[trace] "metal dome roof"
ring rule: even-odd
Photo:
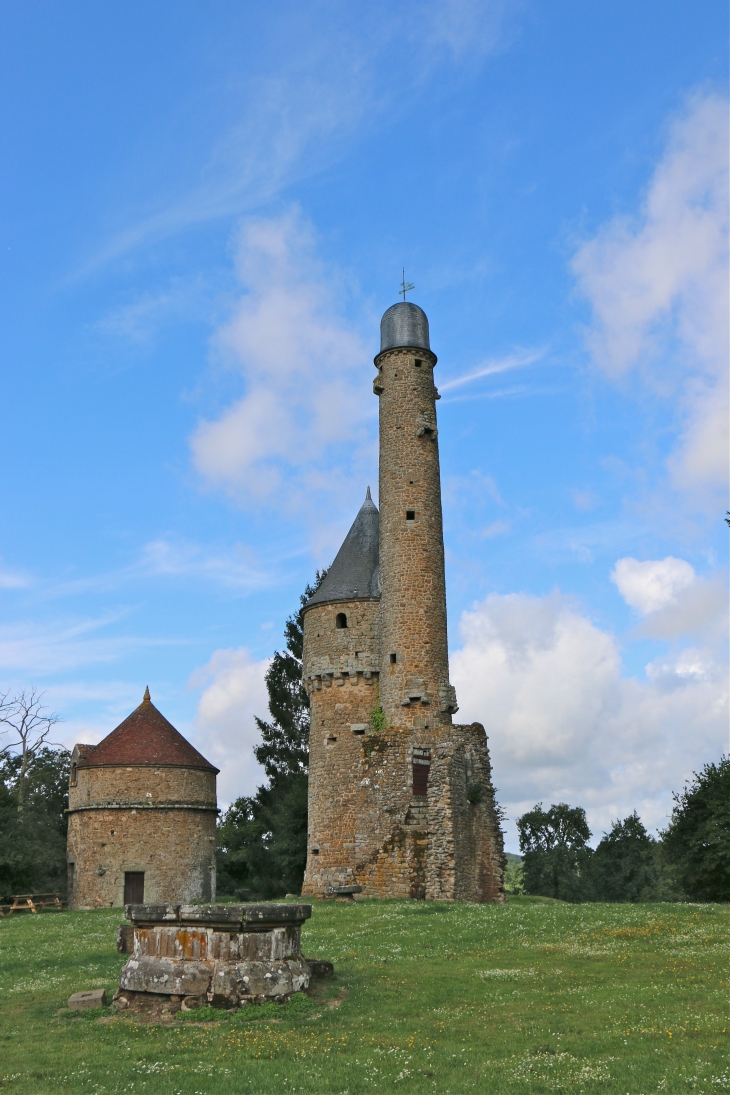
[[[417,305],[407,301],[395,303],[386,311],[381,320],[381,343],[380,352],[400,346],[410,346],[430,350],[429,331],[428,319],[424,311]]]

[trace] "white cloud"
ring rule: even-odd
[[[225,806],[239,796],[252,794],[265,779],[265,774],[253,756],[253,746],[261,740],[253,716],[268,718],[268,696],[264,679],[270,660],[255,661],[245,648],[216,650],[206,665],[192,675],[189,684],[191,688],[204,688],[198,704],[194,736],[196,744],[210,761],[222,770],[218,778],[218,802]]]
[[[616,585],[627,604],[645,616],[675,603],[679,594],[695,582],[696,576],[693,567],[684,560],[669,556],[662,560],[650,560],[642,562],[628,556],[618,560],[611,574],[611,579]]]
[[[338,496],[338,488],[349,487],[353,468],[373,467],[374,441],[366,425],[368,417],[374,421],[376,405],[363,402],[363,386],[370,374],[368,354],[362,341],[338,318],[331,279],[326,279],[314,257],[312,232],[293,211],[279,219],[251,220],[244,226],[237,256],[238,271],[246,290],[230,320],[216,337],[216,345],[245,380],[245,394],[215,420],[200,422],[191,440],[195,466],[208,482],[226,489],[236,496],[302,506],[314,492],[325,491],[330,498]]]
[[[696,504],[708,504],[706,492],[725,482],[727,473],[728,225],[727,100],[715,94],[694,97],[672,127],[665,151],[652,179],[638,217],[616,216],[579,248],[573,260],[573,270],[593,309],[593,323],[587,339],[596,364],[615,380],[635,368],[654,391],[679,404],[678,442],[668,464],[675,486],[694,493]]]
[[[686,649],[649,663],[645,679],[622,676],[620,649],[614,637],[594,625],[574,604],[557,592],[543,598],[517,594],[489,597],[461,617],[462,647],[451,657],[451,673],[460,703],[459,721],[481,721],[490,738],[495,784],[512,821],[537,802],[565,801],[585,807],[595,835],[608,828],[611,820],[637,809],[649,827],[661,827],[671,809],[671,791],[680,789],[691,772],[727,748],[727,676],[714,650]],[[514,831],[510,826],[511,845],[516,850]]]

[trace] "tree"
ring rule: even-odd
[[[595,900],[611,902],[634,902],[655,900],[658,896],[659,880],[657,865],[657,843],[647,832],[636,811],[624,820],[614,822],[609,833],[605,834],[591,857],[590,870],[592,885],[592,895]]]
[[[591,835],[584,809],[563,804],[553,805],[546,812],[540,803],[517,820],[520,846],[523,857],[523,884],[526,893],[551,897],[573,902],[589,899],[588,867],[592,850],[586,845]]]
[[[27,760],[23,784],[26,808],[18,810],[22,756],[7,754],[0,759],[0,893],[5,901],[14,893],[27,892],[63,891],[66,885],[66,836],[70,753],[66,750],[43,747],[35,751]]]
[[[662,833],[664,852],[674,872],[676,879],[689,899],[703,901],[730,901],[730,756],[723,756],[718,764],[708,763],[699,774],[694,773],[693,781],[685,786],[683,792],[674,794],[675,805],[669,825]]]
[[[29,767],[42,749],[49,744],[49,736],[55,724],[61,720],[56,712],[47,713],[47,709],[42,704],[43,693],[32,687],[20,691],[9,701],[7,692],[0,697],[0,727],[0,735],[5,736],[10,735],[10,741],[2,749],[2,754],[18,753],[20,760],[17,777],[17,811],[22,812],[25,806],[26,792],[26,783]]]
[[[285,631],[286,651],[275,653],[266,675],[271,721],[255,718],[263,741],[253,750],[257,760],[263,767],[269,781],[254,796],[237,799],[220,820],[218,832],[218,883],[221,892],[242,898],[258,897],[269,898],[300,891],[306,864],[309,732],[309,699],[302,683],[303,607],[325,578],[326,570],[317,572],[314,586],[308,585],[300,599],[300,609],[286,620]]]

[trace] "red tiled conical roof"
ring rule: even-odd
[[[92,750],[82,752],[78,767],[114,766],[119,765],[167,765],[207,769],[218,772],[172,725],[151,702],[147,688],[142,704]]]

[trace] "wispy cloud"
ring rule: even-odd
[[[444,68],[457,66],[463,73],[467,60],[477,65],[503,47],[519,5],[501,0],[406,0],[397,8],[377,1],[340,20],[329,4],[305,13],[289,13],[273,43],[262,51],[264,72],[252,72],[243,84],[239,78],[219,81],[225,98],[217,101],[218,89],[209,92],[227,121],[223,130],[213,125],[190,184],[160,197],[157,208],[135,218],[102,246],[80,273],[87,273],[140,247],[219,218],[251,214],[295,184],[338,161],[354,136],[373,130],[386,114],[393,122]]]
[[[67,620],[50,621],[42,625],[25,622],[0,626],[0,671],[6,678],[18,673],[40,676],[105,662],[113,662],[133,651],[177,644],[182,640],[157,638],[146,636],[107,636],[102,632],[127,614],[109,613],[95,619]]]
[[[4,566],[0,559],[0,589],[14,589],[25,588],[31,584],[31,578],[27,573]]]
[[[200,276],[191,279],[173,278],[163,290],[145,293],[141,296],[113,308],[94,325],[99,333],[120,338],[139,346],[150,345],[161,326],[182,317],[189,321],[192,317],[208,318],[211,306],[205,307],[205,301],[211,302],[215,289]]]
[[[47,597],[63,597],[85,592],[108,592],[150,579],[167,578],[171,580],[183,577],[197,582],[210,583],[245,594],[268,587],[281,579],[281,558],[269,567],[263,566],[253,551],[244,544],[238,543],[230,547],[216,549],[194,543],[179,537],[163,536],[149,542],[143,546],[137,559],[129,565],[102,573],[46,585],[38,590],[39,595]]]
[[[488,360],[484,362],[475,369],[458,377],[453,378],[439,384],[439,391],[443,393],[473,382],[486,377],[529,366],[544,358],[545,349],[527,351],[519,351],[501,358]]]

